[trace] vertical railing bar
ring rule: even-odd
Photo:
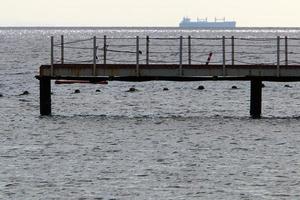
[[[180,36],[180,40],[179,55],[179,76],[182,76],[182,58],[183,54],[182,56],[183,52],[183,36]]]
[[[234,38],[235,40],[234,36],[231,37],[232,49],[232,65],[236,64],[235,63],[235,58],[234,51],[235,53],[235,48],[234,41],[235,43]]]
[[[140,72],[139,71],[139,36],[136,36],[136,76],[139,76]]]
[[[64,64],[64,35],[61,35],[61,64]]]
[[[104,35],[103,42],[103,63],[105,66],[107,59],[107,37],[108,36]]]
[[[148,35],[147,37],[146,35],[146,65],[149,65],[149,41],[150,43],[149,39],[150,40]]]
[[[225,42],[225,36],[223,36],[222,39],[222,45],[223,49],[222,47],[223,57],[223,76],[226,76],[226,57],[225,52],[226,54],[226,50],[225,47],[226,49]]]
[[[289,37],[285,36],[285,65],[288,66],[288,38]]]
[[[191,36],[188,36],[188,64],[191,65]]]
[[[51,67],[50,71],[50,75],[53,76],[54,72],[53,66],[54,64],[54,36],[51,36],[51,51],[50,55],[51,53],[50,57]]]
[[[279,78],[280,74],[280,36],[277,36],[277,75]]]
[[[96,56],[97,52],[97,46],[96,42],[97,44],[96,37],[95,35],[93,38],[93,76],[96,76],[96,62],[97,54]]]

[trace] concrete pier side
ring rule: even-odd
[[[40,114],[43,116],[51,115],[51,79],[49,78],[44,77],[40,77],[39,79],[40,83]]]
[[[251,87],[250,104],[250,114],[253,119],[257,119],[261,118],[262,100],[262,81],[260,80],[251,80]]]

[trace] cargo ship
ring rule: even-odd
[[[189,18],[188,17],[184,17],[181,22],[180,21],[179,27],[184,28],[236,28],[236,21],[226,21],[225,18],[221,19],[214,18],[216,19],[213,21],[208,21],[206,17],[206,19],[197,19],[197,21],[193,21]]]

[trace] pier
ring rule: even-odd
[[[95,36],[90,38],[73,41],[66,41],[63,35],[58,38],[51,37],[50,54],[50,62],[46,65],[40,66],[39,73],[36,77],[40,82],[40,115],[51,115],[51,80],[84,80],[94,83],[101,81],[160,81],[160,80],[171,81],[249,81],[251,86],[250,89],[250,114],[252,118],[260,118],[262,107],[262,81],[289,82],[300,81],[300,38],[277,37],[275,38],[246,38],[226,37],[224,36],[215,38],[187,37],[179,36],[181,37],[160,38],[150,37],[111,38],[104,36],[99,38]]]

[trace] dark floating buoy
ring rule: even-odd
[[[169,89],[167,88],[163,88],[163,91],[169,91]]]
[[[3,97],[3,94],[0,93],[0,97]]]
[[[21,94],[19,95],[29,95],[29,92],[28,91],[25,91]]]
[[[287,88],[292,88],[292,86],[288,85],[283,86]]]
[[[97,93],[101,92],[98,88],[96,91]]]
[[[204,90],[206,88],[202,85],[200,85],[200,87],[199,85],[197,89],[200,90]]]
[[[80,93],[80,91],[81,90],[77,89],[73,92],[76,94]]]
[[[232,86],[232,89],[238,89],[238,87],[236,86]]]
[[[138,90],[136,88],[132,87],[126,92],[136,92]]]

